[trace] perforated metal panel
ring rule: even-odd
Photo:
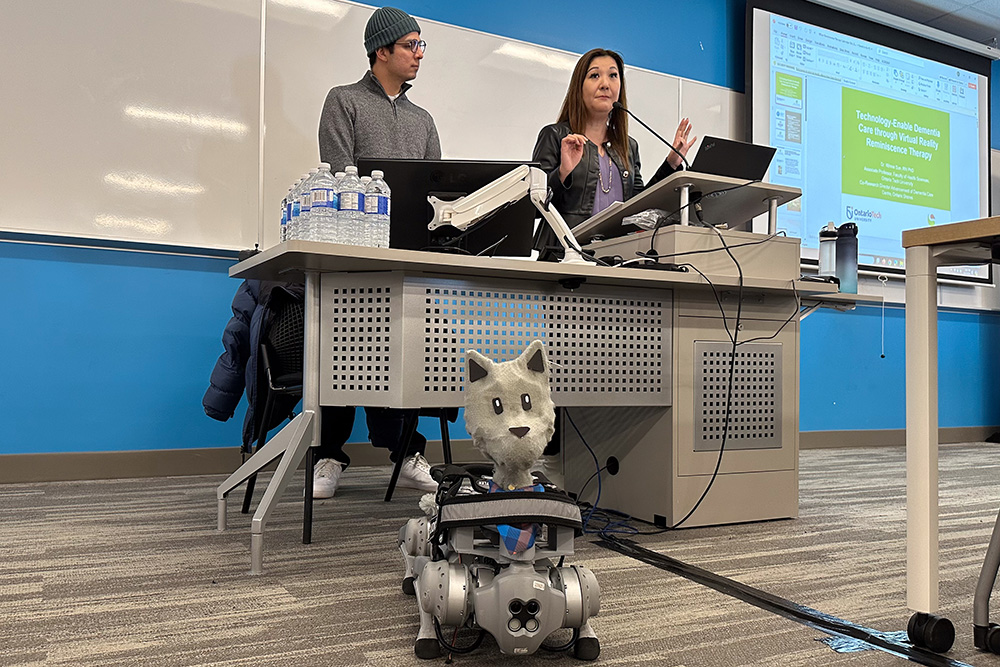
[[[718,451],[725,431],[727,450],[780,448],[782,360],[782,343],[748,343],[737,348],[733,376],[729,426],[726,432],[726,410],[729,385],[732,347],[730,343],[696,341],[694,345],[695,363],[694,413],[695,417],[695,451]]]
[[[549,340],[546,313],[546,299],[542,294],[521,290],[470,289],[464,285],[413,285],[423,303],[422,391],[426,393],[461,392],[465,381],[465,351],[472,348],[497,361],[505,361],[516,357],[536,338],[547,344],[551,362],[556,360]],[[554,368],[553,375],[560,372]]]
[[[601,287],[582,288],[571,292],[553,284],[522,281],[463,281],[404,276],[400,274],[328,274],[323,276],[321,375],[321,401],[325,404],[368,404],[381,393],[385,397],[378,403],[395,407],[431,407],[461,405],[465,376],[465,350],[474,349],[500,362],[517,357],[535,338],[545,342],[550,359],[553,396],[558,405],[670,405],[671,293],[660,290],[629,290]]]
[[[327,348],[329,359],[326,385],[338,391],[388,393],[391,381],[390,372],[390,342],[392,333],[394,308],[399,305],[399,289],[393,290],[393,285],[380,285],[334,286],[325,291],[322,316],[329,340]]]

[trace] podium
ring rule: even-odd
[[[626,429],[599,408],[573,420],[582,431],[604,428],[602,442],[591,447],[602,466],[612,455],[620,462],[620,474],[603,479],[600,504],[664,526],[673,526],[698,507],[684,525],[695,526],[797,516],[799,313],[800,239],[689,225],[689,217],[678,215],[678,223],[661,227],[655,234],[647,230],[621,235],[622,218],[652,207],[677,212],[699,195],[719,194],[702,198],[704,219],[736,226],[766,213],[773,231],[776,207],[800,196],[799,189],[690,172],[677,172],[632,198],[577,225],[572,231],[597,257],[618,255],[625,261],[654,246],[659,256],[674,265],[690,265],[690,273],[714,284],[715,291],[674,290],[670,323],[673,351],[672,403],[661,415],[637,411]],[[563,425],[567,488],[575,491],[593,472],[593,458],[571,425]],[[725,424],[733,331],[738,337],[728,430]],[[784,285],[784,290],[760,290],[761,283]],[[583,499],[593,502],[597,495],[589,488]],[[718,467],[710,492],[699,501]],[[646,269],[649,274],[674,272]],[[737,309],[740,313],[739,332],[736,326]]]
[[[251,521],[251,573],[262,573],[265,524],[310,445],[318,444],[321,405],[369,405],[402,408],[463,406],[464,351],[472,347],[500,361],[515,357],[535,337],[545,341],[553,367],[553,401],[568,410],[574,424],[564,424],[562,449],[568,489],[596,501],[596,482],[582,489],[596,468],[588,446],[603,466],[610,455],[620,459],[620,473],[603,478],[600,505],[670,526],[690,512],[712,478],[719,456],[731,344],[727,335],[742,293],[742,344],[737,352],[732,421],[720,472],[709,493],[684,525],[712,525],[797,516],[798,392],[798,294],[835,292],[831,286],[782,278],[744,275],[742,283],[727,270],[705,274],[463,256],[288,240],[230,268],[231,277],[303,281],[306,287],[303,412],[217,488],[218,529],[226,529],[227,495],[254,472],[277,458],[278,466]],[[751,246],[765,253],[781,250],[770,240]]]
[[[727,224],[730,228],[747,223],[753,218],[764,213],[768,213],[768,234],[775,234],[777,208],[801,196],[801,189],[786,186],[685,171],[679,171],[647,188],[626,202],[619,202],[574,227],[572,231],[580,244],[587,244],[599,237],[608,238],[622,236],[621,219],[647,209],[659,209],[676,214],[678,224],[688,227],[692,218],[694,203],[700,203],[704,220],[713,225]],[[627,226],[623,233],[639,231],[636,226]]]
[[[624,260],[635,259],[638,253],[653,249],[663,260],[676,264],[685,264],[706,274],[737,276],[739,271],[729,253],[738,261],[744,277],[794,281],[800,277],[800,239],[775,236],[776,208],[799,197],[801,192],[798,188],[690,172],[677,172],[624,203],[618,203],[573,228],[578,241],[598,257],[618,256]],[[623,218],[651,208],[675,213],[676,222],[662,226],[657,230],[642,230],[632,225],[622,225]],[[762,235],[740,230],[753,218],[763,214],[768,216],[768,235]],[[687,215],[699,196],[702,210],[699,214],[706,223],[726,226],[714,231],[700,222],[693,226]]]

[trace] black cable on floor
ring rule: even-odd
[[[603,534],[595,544],[680,576],[765,610],[829,634],[839,635],[863,642],[873,648],[930,667],[973,667],[965,663],[905,643],[893,641],[877,631],[850,622],[771,594],[645,548],[631,540]]]

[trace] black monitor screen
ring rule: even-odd
[[[453,227],[447,225],[431,231],[426,227],[434,215],[427,196],[449,201],[472,193],[521,165],[530,163],[506,161],[437,160],[361,158],[358,165],[359,173],[368,174],[373,170],[381,170],[391,191],[390,224],[390,247],[413,250],[451,250],[473,254],[486,254],[500,256],[530,256],[536,209],[527,196],[501,209],[472,228],[467,235],[462,235]]]

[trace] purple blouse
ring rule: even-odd
[[[613,202],[624,201],[622,179],[618,168],[612,161],[607,153],[599,156],[599,175],[592,215],[596,215],[610,206]],[[607,192],[603,191],[609,186],[610,179],[610,188]]]

